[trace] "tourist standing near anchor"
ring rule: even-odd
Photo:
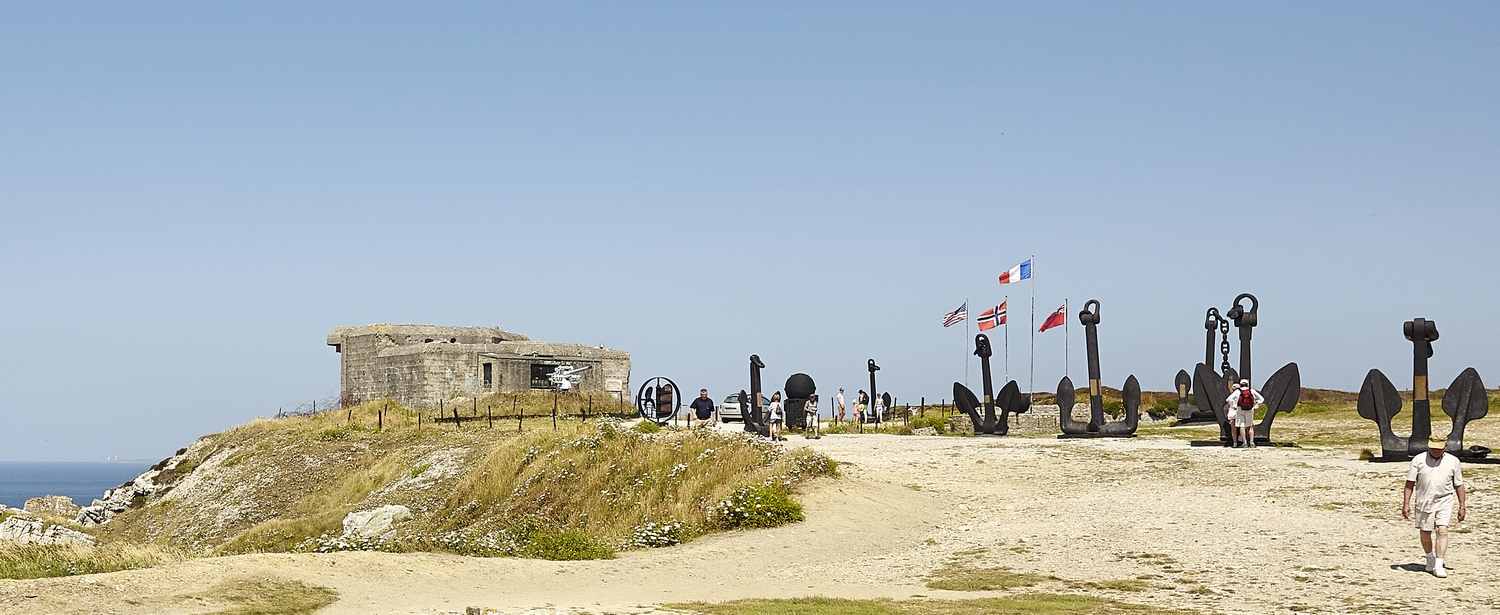
[[[770,403],[767,409],[767,422],[769,427],[768,434],[772,440],[782,440],[781,431],[784,418],[784,413],[781,392],[777,391],[771,398]]]
[[[805,404],[806,420],[806,439],[820,439],[820,420],[818,404],[819,402],[818,395],[814,394],[809,397]]]
[[[1237,390],[1225,401],[1234,405],[1235,419],[1232,424],[1240,433],[1238,446],[1249,448],[1255,448],[1253,431],[1254,423],[1254,409],[1264,403],[1264,397],[1251,387],[1248,379],[1241,379]]]
[[[1447,435],[1431,435],[1428,441],[1428,451],[1413,459],[1406,477],[1402,507],[1403,518],[1412,519],[1415,511],[1415,525],[1420,533],[1420,541],[1425,553],[1425,570],[1439,577],[1447,577],[1444,560],[1448,543],[1448,527],[1453,517],[1455,494],[1457,502],[1457,521],[1463,521],[1466,516],[1466,491],[1458,459],[1455,455],[1446,454]]]

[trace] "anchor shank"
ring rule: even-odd
[[[1428,359],[1433,355],[1432,342],[1439,338],[1435,322],[1420,318],[1404,323],[1404,331],[1407,338],[1413,342],[1413,357],[1414,361],[1412,395],[1412,431],[1408,443],[1408,452],[1413,455],[1419,454],[1427,449],[1427,439],[1432,434],[1428,376]]]
[[[1097,315],[1086,312],[1079,315],[1085,326],[1085,331],[1089,385],[1091,417],[1088,431],[1097,431],[1104,423],[1101,377],[1097,336]]]

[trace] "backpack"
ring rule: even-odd
[[[1251,389],[1246,388],[1241,390],[1238,405],[1242,408],[1253,408],[1255,405],[1255,398]]]

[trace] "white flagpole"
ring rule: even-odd
[[[1006,307],[1006,321],[1004,334],[1005,358],[1005,378],[1007,383],[1009,382],[1008,371],[1009,366],[1008,363],[1008,324],[1009,320],[1008,315],[1008,294],[1004,298],[1003,303]]]
[[[1035,270],[1034,255],[1029,259],[1031,275],[1031,295],[1030,336],[1030,357],[1028,395],[1034,392],[1034,352],[1036,327],[1035,322]]]

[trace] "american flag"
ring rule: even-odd
[[[961,307],[954,311],[946,314],[943,318],[943,326],[946,328],[958,323],[966,321],[967,317],[967,301]]]
[[[1000,325],[1007,324],[1007,301],[991,309],[982,312],[976,321],[980,331],[986,331]]]

